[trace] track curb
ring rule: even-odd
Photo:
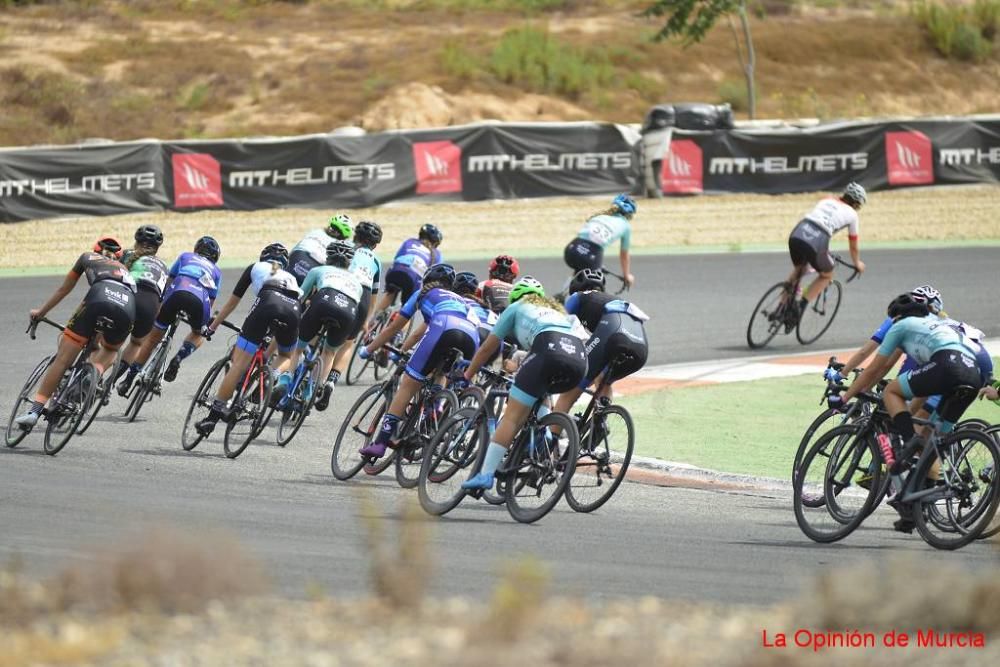
[[[791,482],[787,480],[705,469],[684,463],[643,456],[633,456],[625,478],[631,481],[648,485],[677,487],[708,490],[729,491],[791,492]],[[612,455],[612,460],[621,461],[620,455]]]

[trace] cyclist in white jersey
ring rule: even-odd
[[[834,262],[829,252],[829,243],[832,236],[844,228],[848,229],[849,250],[853,263],[862,274],[866,265],[861,261],[858,242],[859,234],[859,220],[858,211],[867,201],[865,189],[859,184],[851,181],[839,198],[831,197],[821,200],[794,228],[788,240],[789,251],[793,267],[787,282],[795,284],[803,275],[810,265],[820,274],[803,293],[799,305],[799,312],[803,312],[810,301],[823,292],[833,278]]]
[[[326,250],[329,243],[335,240],[349,239],[352,233],[352,220],[347,214],[339,214],[330,218],[327,228],[312,229],[293,247],[289,257],[289,272],[295,276],[300,286],[311,269],[326,264]]]

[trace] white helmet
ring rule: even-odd
[[[931,285],[925,284],[912,289],[910,294],[915,297],[922,297],[927,303],[932,313],[938,314],[943,308],[943,301],[940,292]]]
[[[864,205],[867,200],[867,196],[866,191],[863,186],[856,182],[850,182],[846,187],[843,193],[842,198],[855,202],[859,207]]]

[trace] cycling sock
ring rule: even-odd
[[[192,354],[196,349],[194,344],[189,341],[185,341],[177,352],[176,357],[178,361],[182,361]]]
[[[551,409],[547,406],[543,404],[540,404],[536,411],[536,416],[540,419],[551,413]]]
[[[891,418],[896,431],[902,436],[904,443],[915,437],[915,430],[912,417],[909,412],[904,411]]]
[[[328,377],[328,381],[334,385],[336,385],[340,378],[341,374],[338,370],[332,370]]]
[[[401,421],[400,417],[388,413],[384,418],[379,432],[375,439],[374,444],[378,444],[387,445],[394,434],[396,430],[397,424]]]
[[[492,474],[496,471],[506,454],[507,449],[495,442],[491,441],[484,459],[483,465],[480,472]]]

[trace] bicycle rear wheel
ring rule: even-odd
[[[82,367],[70,369],[68,378],[64,378],[63,385],[56,393],[44,437],[44,452],[53,456],[63,449],[75,433],[96,393],[98,374],[95,368],[86,362]]]
[[[574,511],[588,513],[599,508],[610,499],[624,480],[633,453],[635,440],[634,426],[631,416],[623,406],[612,405],[593,412],[592,418],[584,427],[585,433],[580,436],[581,446],[574,474],[571,478],[565,492],[567,502]]]
[[[86,415],[77,431],[77,435],[83,435],[93,422],[103,406],[109,402],[111,390],[114,384],[123,351],[124,345],[118,351],[114,361],[99,379],[98,385],[94,400],[88,410]]]
[[[166,344],[160,344],[150,361],[147,369],[143,369],[133,386],[133,393],[132,398],[126,410],[126,415],[129,422],[134,422],[145,403],[152,400],[153,390],[160,381],[169,350]]]
[[[746,337],[748,345],[751,349],[758,349],[767,345],[783,328],[786,309],[783,299],[790,289],[788,283],[780,282],[768,289],[758,302],[752,314],[747,328]]]
[[[802,313],[796,327],[796,336],[801,345],[808,345],[819,339],[829,328],[832,324],[840,306],[842,294],[842,287],[839,281],[834,280],[826,288],[820,296],[813,300]]]
[[[1000,507],[994,515],[993,519],[980,536],[979,539],[986,539],[991,538],[1000,533]],[[1000,483],[998,479],[998,469],[989,470],[984,468],[980,474],[984,475],[990,483],[995,484]],[[1000,425],[995,425],[987,429],[987,434],[991,436],[996,444],[1000,447]]]
[[[449,417],[458,410],[458,399],[452,390],[442,389],[431,396],[419,407],[424,413],[423,418],[418,421],[416,434],[412,437],[408,446],[398,449],[395,458],[395,474],[397,483],[403,488],[413,488],[417,486],[425,449]]]
[[[237,458],[261,431],[263,420],[268,408],[272,391],[272,380],[269,366],[254,364],[249,373],[249,380],[241,386],[233,402],[223,444],[225,453],[228,458]]]
[[[277,429],[276,440],[278,445],[283,447],[287,445],[298,432],[315,403],[317,390],[322,384],[323,380],[322,375],[323,366],[321,360],[317,357],[297,385],[285,408],[282,410],[280,419]]]
[[[186,451],[191,451],[204,439],[195,428],[196,423],[207,417],[216,396],[218,387],[230,367],[230,359],[228,355],[216,361],[206,374],[194,395],[190,404],[182,431],[182,448]]]
[[[505,498],[508,511],[513,518],[522,523],[532,523],[542,518],[558,503],[574,473],[579,452],[579,436],[574,420],[562,413],[549,413],[538,421],[538,427],[534,433],[522,431],[508,455],[509,465],[505,465]],[[560,438],[553,438],[546,427],[557,426],[560,430]]]
[[[331,472],[336,479],[345,481],[355,476],[365,466],[365,459],[359,454],[359,450],[371,443],[381,425],[382,419],[388,406],[388,393],[386,387],[381,384],[370,387],[355,401],[342,422],[335,441],[331,455]]]
[[[474,474],[480,451],[488,441],[477,408],[467,407],[458,410],[446,420],[425,449],[418,478],[418,498],[423,509],[430,514],[437,516],[445,514],[458,506],[467,494],[461,486],[471,475],[462,473],[466,471]]]
[[[42,359],[30,373],[17,398],[14,402],[6,429],[5,440],[7,447],[12,448],[17,446],[27,435],[30,431],[22,429],[14,423],[14,419],[23,412],[28,410],[33,403],[38,384],[54,358],[53,356],[47,356]]]

